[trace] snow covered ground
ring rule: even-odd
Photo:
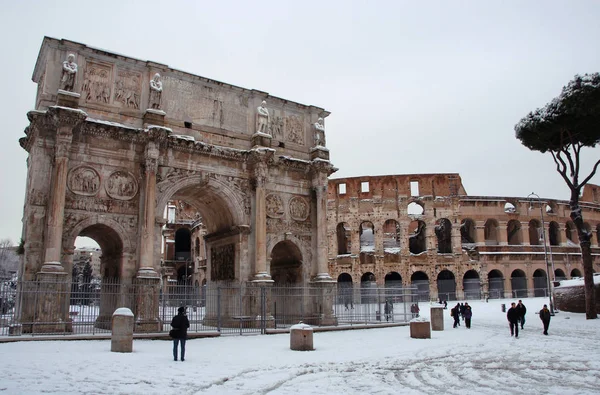
[[[319,333],[314,334],[315,352],[301,352],[289,350],[289,335],[237,336],[188,340],[186,362],[175,362],[172,358],[172,342],[139,340],[134,341],[134,352],[129,354],[110,353],[110,341],[79,341],[23,342],[0,344],[0,393],[15,394],[292,394],[497,394],[508,393],[531,394],[600,394],[600,320],[586,321],[584,315],[560,312],[552,319],[548,336],[542,335],[542,323],[536,313],[548,299],[532,298],[523,300],[528,310],[526,324],[518,339],[511,338],[506,318],[500,307],[501,303],[509,304],[512,300],[493,300],[488,303],[473,301],[473,322],[470,330],[462,326],[453,330],[449,310],[445,311],[445,331],[433,332],[430,340],[410,339],[408,327],[374,329]],[[428,316],[429,310],[425,304],[421,304],[421,315]]]

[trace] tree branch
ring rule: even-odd
[[[550,151],[557,166],[557,171],[562,177],[564,179],[568,186],[571,190],[574,188],[572,183],[570,179],[567,177],[566,172],[566,168],[567,168],[566,164],[562,158],[561,156],[561,152],[560,150],[555,153],[554,151]]]
[[[600,164],[600,160],[598,160],[594,166],[591,172],[585,179],[581,184],[582,186],[586,184],[595,174]]]

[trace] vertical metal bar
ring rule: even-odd
[[[221,332],[221,290],[220,286],[218,287],[217,288],[217,331],[220,332]]]

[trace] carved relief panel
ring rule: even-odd
[[[270,193],[272,194],[267,195],[265,199],[267,216],[271,218],[281,218],[285,212],[283,204],[283,200],[281,198],[278,194]]]
[[[108,178],[105,184],[105,189],[107,193],[111,198],[119,200],[130,200],[137,194],[138,186],[136,179],[131,173],[119,170],[112,173]]]
[[[291,218],[297,221],[304,221],[308,218],[309,212],[309,205],[307,201],[303,197],[295,196],[290,199],[289,204],[289,211]]]
[[[75,194],[85,196],[92,196],[96,195],[100,187],[100,176],[96,170],[87,166],[80,166],[73,169],[69,172],[67,183],[69,190]]]
[[[285,126],[286,140],[300,145],[304,145],[304,124],[303,120],[300,116],[294,115],[288,115],[285,119]]]
[[[211,281],[220,281],[235,280],[235,271],[234,267],[235,263],[235,247],[233,243],[216,247],[211,247]]]
[[[114,103],[122,106],[123,107],[134,109],[139,109],[140,103],[142,77],[140,73],[124,70],[119,70],[116,78],[114,90]]]
[[[84,75],[84,80],[81,91],[82,97],[88,102],[94,102],[106,104],[110,103],[111,93],[111,67],[90,62],[87,63]]]

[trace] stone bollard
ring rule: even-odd
[[[119,308],[113,313],[112,320],[111,352],[117,352],[128,353],[132,352],[133,338],[134,315],[130,309],[122,307],[124,308]]]
[[[431,326],[431,330],[434,331],[443,331],[444,329],[444,317],[443,313],[444,311],[443,307],[431,307],[430,312]]]
[[[313,329],[308,325],[301,323],[294,325],[290,328],[290,349],[300,351],[309,351],[314,350],[313,343]]]
[[[501,304],[501,310],[503,313],[506,312],[506,306],[505,304]]]
[[[426,339],[431,339],[431,331],[430,322],[422,318],[416,318],[410,321],[410,334],[411,338]]]

